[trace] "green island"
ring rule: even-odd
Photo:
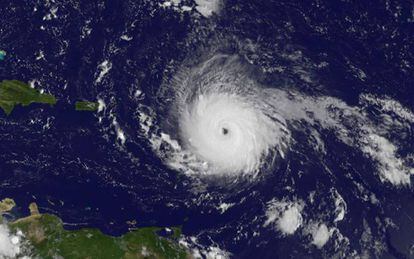
[[[78,230],[65,230],[61,219],[56,216],[49,214],[40,214],[36,204],[32,203],[29,207],[30,211],[30,216],[7,223],[12,233],[22,232],[25,240],[27,239],[30,244],[30,256],[33,258],[63,258],[112,259],[123,258],[127,259],[138,258],[192,258],[187,250],[178,244],[178,239],[181,234],[181,228],[172,228],[173,234],[169,237],[160,237],[157,232],[164,229],[159,227],[148,227],[135,229],[119,237],[113,237],[104,234],[97,229],[86,228]],[[5,199],[0,204],[4,204],[5,209],[2,213],[11,210],[15,205],[14,201],[10,199]]]
[[[2,108],[6,115],[10,115],[16,105],[28,106],[33,103],[37,103],[55,105],[57,101],[53,95],[48,94],[44,94],[35,89],[31,88],[30,85],[24,82],[16,80],[5,80],[0,83],[0,108]],[[86,111],[93,112],[99,110],[99,103],[95,102],[87,101],[77,101],[75,104],[75,111]],[[1,50],[0,52],[0,61],[1,59]]]
[[[75,110],[78,111],[97,111],[99,107],[99,104],[97,102],[83,101],[79,101],[75,103]]]
[[[7,198],[6,198],[1,201],[0,202],[0,215],[6,212],[8,212],[12,210],[16,205],[13,199]]]
[[[33,103],[37,103],[48,104],[52,105],[56,104],[56,99],[53,95],[40,93],[39,91],[30,87],[29,84],[16,80],[5,80],[0,83],[0,108],[2,108],[6,114],[6,115],[10,115],[16,105],[28,106]]]
[[[0,61],[4,60],[7,54],[6,51],[2,50],[0,50]]]

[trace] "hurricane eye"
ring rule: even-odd
[[[226,128],[222,128],[222,133],[223,135],[227,135],[229,132],[230,131]]]

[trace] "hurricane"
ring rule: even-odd
[[[251,174],[257,172],[265,159],[273,158],[277,155],[283,155],[283,146],[287,140],[289,132],[283,119],[274,111],[267,112],[266,105],[259,101],[261,93],[259,87],[243,73],[243,67],[238,62],[238,58],[234,56],[218,55],[206,61],[203,65],[192,70],[183,81],[177,81],[177,99],[178,125],[181,139],[185,149],[196,155],[198,159],[205,161],[208,173],[215,174]]]
[[[318,94],[313,95],[302,93],[293,85],[285,85],[279,82],[263,83],[262,72],[237,53],[228,54],[215,52],[203,55],[197,61],[191,60],[191,65],[184,63],[171,80],[166,81],[160,91],[160,98],[169,100],[164,106],[169,110],[164,129],[166,131],[159,136],[152,135],[159,140],[153,141],[155,149],[169,166],[180,171],[194,175],[205,175],[233,177],[246,176],[253,180],[259,175],[263,175],[277,167],[279,162],[288,161],[290,152],[297,152],[300,142],[296,137],[306,132],[305,144],[321,155],[336,152],[326,148],[321,130],[332,133],[341,143],[358,149],[364,157],[377,163],[377,175],[381,181],[388,182],[397,185],[409,185],[413,170],[410,166],[410,156],[405,157],[399,156],[396,146],[387,137],[399,125],[379,122],[364,107],[364,103],[375,102],[378,106],[379,117],[384,117],[379,97],[361,94],[359,106],[352,106],[333,96]],[[412,118],[403,115],[404,107],[394,110],[395,116],[409,124],[412,123]],[[169,146],[168,152],[160,152],[161,142]]]

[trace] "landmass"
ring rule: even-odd
[[[97,111],[99,106],[99,103],[95,102],[85,101],[79,101],[75,103],[75,110],[78,111]]]
[[[113,259],[122,258],[126,259],[139,258],[190,258],[188,251],[177,243],[181,233],[181,228],[171,228],[172,234],[167,237],[162,237],[156,233],[166,228],[154,227],[139,228],[118,237],[109,236],[104,234],[97,229],[85,228],[78,230],[65,230],[61,219],[54,215],[40,213],[36,204],[32,203],[29,208],[31,213],[30,216],[7,223],[12,233],[22,232],[23,238],[28,240],[30,245],[30,257],[37,258],[66,258]],[[0,204],[11,204],[11,199],[3,200]]]
[[[37,103],[48,104],[52,105],[56,104],[56,99],[53,95],[47,94],[42,93],[37,90],[30,87],[29,84],[16,80],[5,80],[0,83],[0,108],[2,108],[6,114],[6,115],[10,115],[16,105],[28,106],[33,103]]]

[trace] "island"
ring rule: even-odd
[[[79,101],[75,103],[75,110],[78,111],[89,111],[94,112],[92,111],[97,111],[99,107],[99,103],[95,102],[85,101]]]
[[[10,115],[16,105],[28,106],[33,103],[37,103],[53,105],[56,104],[56,99],[53,95],[41,93],[41,92],[33,88],[31,88],[29,84],[16,80],[5,80],[0,83],[0,106],[4,111],[6,115]]]
[[[0,202],[0,215],[6,212],[8,212],[12,210],[15,206],[16,205],[13,199],[7,198],[6,198],[1,201]],[[0,219],[1,221],[1,217]]]
[[[25,240],[29,241],[30,249],[30,257],[35,258],[77,258],[104,259],[123,258],[127,259],[131,258],[192,258],[187,250],[178,243],[178,239],[181,234],[181,229],[177,227],[167,229],[172,232],[168,237],[160,236],[158,232],[166,229],[159,227],[148,227],[138,228],[118,237],[114,237],[104,234],[97,229],[89,228],[84,228],[77,230],[65,230],[61,219],[54,215],[50,214],[41,214],[36,204],[32,203],[29,207],[30,211],[30,216],[18,219],[7,224],[12,233],[16,233],[21,232]],[[16,205],[11,199],[5,199],[0,204],[5,204],[5,210],[8,211]]]
[[[0,50],[0,61],[4,60],[7,54],[6,51],[2,50]]]

